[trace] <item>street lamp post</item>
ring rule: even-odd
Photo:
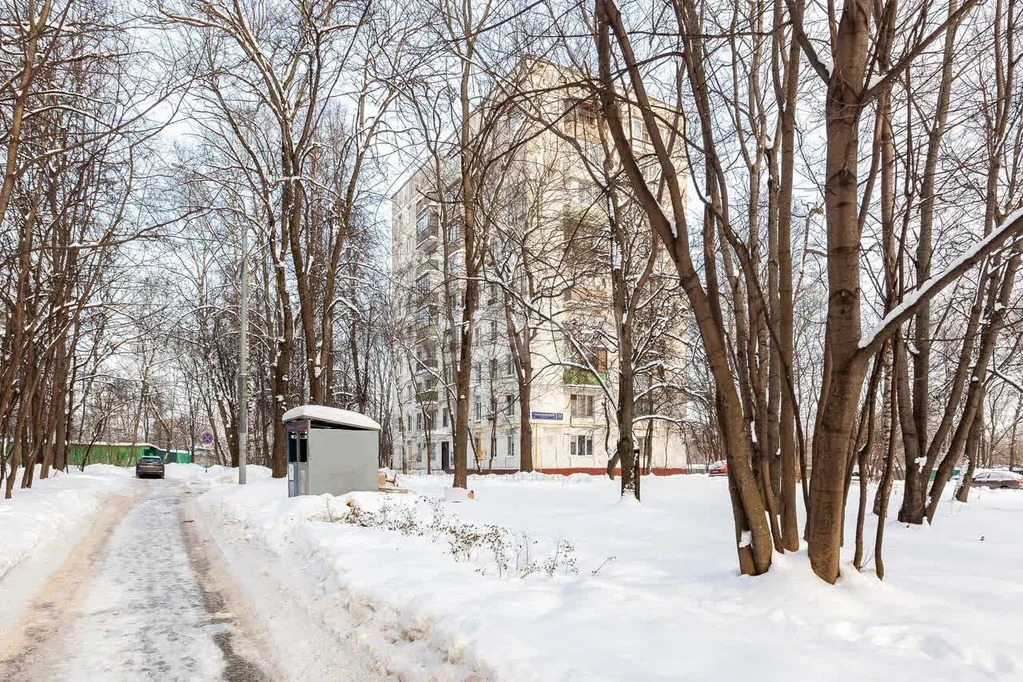
[[[239,408],[238,423],[238,433],[239,463],[238,484],[246,484],[247,435],[248,427],[247,400],[247,324],[248,302],[248,276],[247,229],[243,226],[241,238],[242,261],[241,266],[240,305],[239,362],[238,391]]]

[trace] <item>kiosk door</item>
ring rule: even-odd
[[[297,439],[298,459],[298,479],[297,483],[298,495],[305,495],[309,494],[308,446],[308,439],[305,434],[301,434],[301,437]]]
[[[289,497],[308,494],[308,453],[306,433],[301,431],[289,431],[287,450],[288,461],[287,465],[288,493]]]
[[[288,496],[293,497],[298,495],[297,486],[297,434],[293,431],[288,433],[287,450],[287,478]]]

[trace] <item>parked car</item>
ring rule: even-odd
[[[711,464],[708,468],[708,474],[711,476],[727,476],[728,472],[726,460],[720,460]]]
[[[1023,489],[1023,474],[1005,470],[990,470],[975,473],[973,480],[973,485],[976,486],[998,489]]]
[[[135,469],[137,478],[151,477],[164,478],[165,469],[163,460],[159,456],[147,455],[138,459]]]

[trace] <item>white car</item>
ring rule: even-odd
[[[983,487],[998,489],[1023,489],[1023,474],[1018,473],[1006,470],[987,470],[974,473],[973,485]]]

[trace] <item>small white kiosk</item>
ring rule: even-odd
[[[288,465],[288,496],[328,494],[339,495],[354,491],[378,491],[380,425],[365,415],[356,412],[314,405],[305,405],[288,410],[282,417],[288,437],[287,445]]]

